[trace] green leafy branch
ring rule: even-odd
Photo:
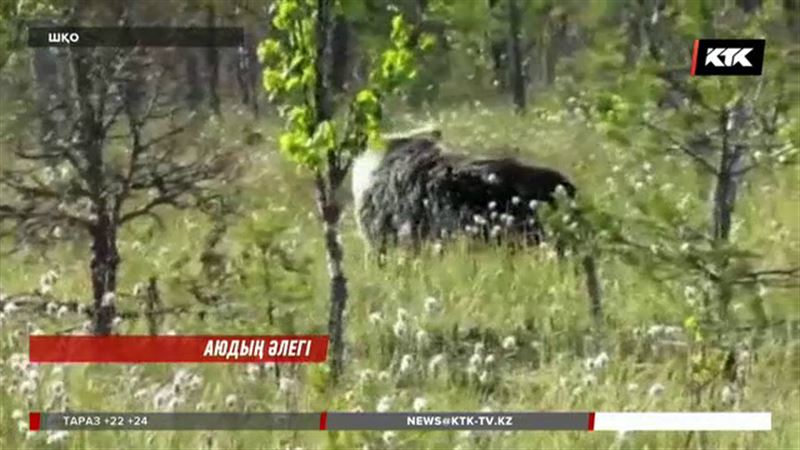
[[[265,40],[258,48],[259,58],[267,67],[263,75],[263,85],[273,98],[282,97],[285,106],[279,111],[286,120],[284,132],[279,139],[281,152],[295,163],[317,172],[323,163],[337,167],[342,177],[346,173],[353,158],[370,144],[380,146],[379,130],[383,112],[383,98],[388,94],[394,93],[406,82],[416,77],[414,48],[410,48],[411,28],[400,15],[393,17],[390,38],[390,47],[380,55],[366,85],[354,95],[349,104],[344,124],[338,128],[332,120],[319,120],[315,116],[317,109],[314,91],[318,75],[315,70],[317,61],[314,8],[314,2],[310,0],[282,0],[278,2],[273,25],[282,35],[278,38]],[[419,49],[428,49],[432,44],[430,38],[420,39]]]

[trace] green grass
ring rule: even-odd
[[[735,406],[722,401],[723,381],[715,380],[697,405],[690,395],[688,346],[663,346],[641,334],[655,324],[681,325],[690,312],[682,282],[660,283],[648,277],[649,267],[634,267],[607,256],[601,259],[608,324],[602,340],[593,333],[582,281],[568,261],[560,262],[546,249],[517,253],[456,243],[439,256],[426,251],[418,258],[397,251],[382,271],[369,262],[348,208],[342,229],[351,297],[347,314],[348,367],[343,382],[334,389],[324,384],[325,372],[319,365],[281,369],[281,376],[297,379],[297,391],[282,392],[273,369],[249,374],[246,365],[124,366],[41,366],[35,389],[26,395],[19,390],[25,374],[8,364],[12,354],[26,351],[27,329],[35,326],[49,333],[82,323],[82,317],[33,316],[21,310],[4,318],[0,348],[0,448],[346,448],[530,448],[597,449],[684,448],[687,433],[528,432],[475,434],[452,432],[338,432],[73,432],[63,441],[47,445],[45,432],[30,436],[18,431],[14,411],[55,410],[66,406],[75,411],[154,411],[156,391],[169,385],[178,369],[198,375],[202,381],[176,406],[176,410],[226,410],[226,396],[238,398],[231,410],[372,411],[383,396],[394,396],[392,410],[409,410],[416,397],[425,397],[429,410],[632,411],[731,410],[773,412],[773,431],[756,433],[708,433],[693,437],[690,448],[799,448],[800,440],[800,338],[790,326],[772,326],[762,333],[729,332],[729,342],[749,346],[751,355],[740,401]],[[320,229],[314,215],[309,178],[282,160],[275,150],[275,129],[265,127],[266,142],[254,148],[238,144],[236,121],[224,131],[241,151],[248,172],[241,178],[244,212],[233,219],[219,250],[225,254],[230,272],[249,274],[245,281],[230,281],[225,290],[225,306],[210,310],[205,322],[191,314],[167,317],[161,329],[182,334],[225,334],[324,333],[327,321],[327,280]],[[706,207],[696,195],[701,184],[691,166],[677,159],[652,158],[649,181],[640,156],[621,149],[591,131],[556,116],[518,118],[502,107],[473,105],[402,117],[393,125],[398,128],[428,120],[442,124],[447,142],[485,153],[518,153],[522,158],[562,169],[575,179],[584,195],[616,214],[625,216],[629,202],[671,183],[676,202],[685,197],[693,216],[702,221]],[[198,305],[186,291],[185,280],[201,276],[198,256],[209,222],[198,214],[165,212],[166,229],[158,230],[143,222],[122,232],[120,292],[128,292],[151,275],[157,275],[167,305]],[[794,168],[755,175],[744,189],[737,213],[736,240],[764,255],[766,266],[797,265],[800,252],[800,183]],[[0,285],[4,293],[31,292],[44,272],[55,267],[61,275],[53,295],[88,301],[87,242],[60,245],[45,256],[29,253],[2,259]],[[800,320],[797,291],[770,290],[763,301],[772,323]],[[297,272],[280,270],[273,258],[266,265],[243,256],[260,237],[300,266]],[[469,370],[469,360],[478,341],[496,358],[480,382]],[[753,293],[743,292],[734,299],[734,319],[741,328],[751,323],[747,306]],[[602,369],[586,370],[584,362],[604,351],[610,358]],[[122,322],[121,334],[146,333],[144,321]],[[413,354],[414,369],[408,374],[397,373],[402,355]],[[407,311],[406,331],[398,336],[394,330],[400,309]],[[122,296],[119,307],[129,310],[140,308],[134,299]],[[425,311],[425,298],[434,297],[440,305],[436,312]],[[64,382],[66,400],[53,395],[54,383]],[[432,373],[428,366],[437,355],[444,355],[442,366]],[[516,339],[514,349],[501,346],[508,335]],[[664,389],[660,396],[648,393],[659,383]],[[269,288],[262,283],[265,271],[271,275]],[[268,317],[269,304],[274,306],[273,324]]]

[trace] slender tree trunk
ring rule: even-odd
[[[112,221],[107,212],[99,218],[91,233],[92,243],[91,247],[92,257],[90,264],[94,304],[94,333],[98,335],[109,335],[112,330],[112,322],[115,315],[115,304],[113,295],[116,289],[117,273],[119,262],[119,258],[116,240],[116,226]]]
[[[207,80],[208,84],[209,105],[213,113],[218,116],[221,114],[220,107],[220,101],[218,93],[219,69],[219,54],[217,48],[210,46],[206,48],[206,58],[208,74]],[[216,13],[213,4],[209,3],[207,7],[206,24],[207,28],[214,28],[216,20]]]
[[[345,331],[344,314],[348,297],[347,283],[343,266],[343,252],[338,229],[341,209],[336,197],[336,193],[342,181],[342,172],[334,153],[336,149],[331,149],[327,156],[327,171],[324,175],[318,171],[316,178],[317,205],[323,222],[324,239],[330,282],[329,332],[331,347],[330,355],[331,378],[334,383],[338,381],[344,367],[344,339]],[[316,82],[314,92],[315,118],[315,126],[323,121],[330,120],[333,116],[333,105],[331,87],[331,78],[333,66],[332,46],[333,0],[317,0],[316,35]]]
[[[152,336],[158,335],[159,331],[159,325],[161,314],[158,310],[162,307],[162,303],[157,283],[157,277],[150,277],[148,283],[146,294],[146,307],[145,316],[147,321],[149,334]]]
[[[185,49],[187,50],[183,53],[184,57],[186,80],[186,100],[189,108],[193,111],[199,107],[204,98],[204,90],[202,89],[201,80],[198,75],[199,66],[198,62],[199,58],[193,49]]]
[[[53,142],[57,125],[53,118],[52,111],[53,106],[63,99],[62,89],[58,82],[58,58],[52,48],[34,48],[31,63],[31,67],[34,81],[36,85],[36,94],[37,114],[40,122],[39,140],[41,147],[49,152],[53,152]]]
[[[520,21],[521,23],[520,11],[516,0],[508,0],[509,28],[509,35],[508,39],[510,63],[510,82],[512,90],[513,102],[518,113],[524,113],[526,106],[525,77],[523,71],[523,66],[520,39]]]
[[[497,87],[499,92],[506,92],[508,84],[507,56],[507,42],[504,40],[498,40],[489,35],[486,36],[487,46],[492,62],[492,67],[495,81],[497,82]]]
[[[720,129],[722,136],[722,151],[715,181],[711,221],[712,225],[711,233],[715,247],[723,247],[729,243],[732,224],[732,219],[737,199],[739,185],[742,177],[741,171],[743,163],[743,157],[746,149],[738,141],[736,133],[741,127],[746,118],[746,107],[740,103],[731,110],[722,115],[720,122]],[[721,319],[727,318],[727,312],[733,293],[732,285],[723,279],[718,281],[718,305]],[[724,272],[730,262],[726,259],[720,263],[720,269]]]
[[[348,80],[347,77],[350,60],[350,26],[348,20],[344,15],[341,14],[336,16],[333,26],[332,37],[332,42],[333,64],[331,81],[332,87],[336,92],[342,92],[346,89]]]
[[[253,115],[257,118],[259,114],[259,110],[257,90],[257,59],[254,55],[255,51],[253,47],[253,38],[250,34],[245,33],[243,45],[238,48],[237,54],[236,77],[242,98],[242,104],[251,108]]]
[[[600,324],[602,321],[602,287],[595,258],[593,255],[585,255],[582,260],[582,265],[584,270],[587,292],[590,302],[590,312],[596,323]]]
[[[321,213],[323,221],[324,240],[330,280],[330,290],[329,331],[331,346],[331,372],[333,381],[337,382],[344,368],[344,334],[345,330],[344,315],[348,298],[347,280],[344,273],[343,258],[343,248],[340,241],[339,224],[341,208],[338,203],[326,194],[322,193],[325,188],[318,185],[318,207]]]
[[[786,26],[787,26],[789,33],[795,36],[800,35],[800,0],[783,0],[782,4],[785,15]]]

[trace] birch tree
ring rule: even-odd
[[[281,0],[277,2],[273,26],[280,36],[264,41],[259,48],[259,56],[266,67],[263,76],[264,88],[272,97],[280,97],[282,117],[286,120],[284,131],[280,138],[280,150],[287,158],[313,173],[315,201],[323,231],[325,251],[328,264],[330,306],[328,326],[331,341],[330,364],[332,381],[336,382],[344,367],[344,313],[348,297],[347,279],[345,274],[339,228],[342,207],[337,194],[349,170],[354,157],[366,149],[368,142],[379,144],[379,129],[385,96],[393,92],[405,81],[415,77],[413,52],[409,49],[410,31],[402,16],[395,16],[391,25],[390,47],[379,56],[367,82],[350,100],[343,117],[337,121],[332,84],[333,59],[340,56],[332,53],[333,18],[341,4],[335,0]]]

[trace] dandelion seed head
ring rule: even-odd
[[[383,317],[381,313],[377,311],[369,314],[368,319],[370,323],[371,324],[375,326],[380,324],[383,323]]]
[[[424,299],[424,308],[427,313],[431,313],[437,311],[439,308],[439,302],[435,297],[429,296]]]
[[[429,341],[428,333],[424,330],[420,329],[421,330],[418,330],[415,337],[416,343],[419,348],[423,348],[426,347]]]
[[[665,389],[664,385],[660,383],[653,383],[648,390],[648,396],[653,397],[659,397],[664,393]]]
[[[385,395],[380,398],[377,404],[376,409],[377,412],[386,412],[390,410],[394,400],[393,396]]]
[[[393,332],[396,337],[401,338],[407,334],[408,328],[407,321],[398,319],[393,326]]]
[[[510,335],[503,339],[502,344],[502,348],[506,350],[513,350],[517,347],[517,342],[515,336],[511,335]]]
[[[238,403],[238,399],[236,395],[234,394],[230,394],[225,397],[225,404],[226,408],[230,409],[234,408],[237,404]]]
[[[481,215],[477,214],[473,215],[473,220],[476,224],[481,225],[485,225],[488,223],[486,218]]]
[[[397,439],[397,433],[393,431],[386,431],[382,434],[381,438],[385,445],[390,446],[394,445]]]
[[[444,364],[446,356],[442,353],[440,353],[433,356],[430,360],[428,364],[428,370],[434,375]]]
[[[413,356],[410,354],[405,354],[401,359],[399,369],[400,373],[404,374],[410,372],[413,367]]]
[[[597,355],[594,359],[594,367],[597,369],[601,369],[605,368],[609,361],[609,357],[607,353],[605,352],[601,352],[601,353]]]
[[[116,300],[116,294],[113,292],[106,292],[102,297],[101,303],[101,307],[109,307],[113,306]]]

